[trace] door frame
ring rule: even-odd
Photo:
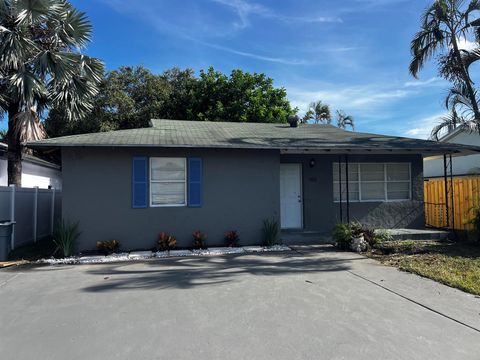
[[[281,222],[281,213],[280,216],[280,229],[283,230],[303,230],[304,228],[304,205],[303,182],[303,163],[301,162],[283,162],[285,163],[280,163],[280,167],[283,165],[296,165],[298,170],[299,175],[300,195],[301,199],[300,204],[300,226],[298,227],[283,227],[282,223]],[[280,193],[280,202],[282,195],[280,191]],[[281,170],[280,172],[280,177],[281,175]]]

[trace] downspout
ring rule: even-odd
[[[450,224],[449,213],[449,209],[448,190],[448,185],[447,166],[447,155],[448,154],[444,153],[444,184],[445,200],[446,228],[448,228]]]
[[[455,202],[454,196],[455,192],[454,191],[454,186],[453,171],[452,156],[450,152],[449,156],[450,164],[450,176],[451,196],[451,200],[452,220],[452,228],[454,236],[454,238],[456,238],[455,225],[455,209],[454,200]]]
[[[349,167],[348,154],[345,155],[346,173],[346,196],[347,214],[347,223],[350,223],[350,213],[349,194]]]
[[[338,159],[339,169],[339,204],[340,218],[340,222],[343,223],[343,215],[342,190],[342,181],[341,162],[342,158],[340,154],[339,156],[339,161]]]

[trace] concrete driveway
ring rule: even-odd
[[[27,267],[0,270],[0,358],[24,359],[272,359],[480,359],[480,299],[414,275],[403,273],[352,253],[337,252],[327,247],[297,247],[298,252],[252,255],[165,259],[123,264]]]

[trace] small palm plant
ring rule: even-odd
[[[79,223],[71,223],[63,220],[57,224],[54,230],[53,237],[53,241],[56,246],[55,254],[59,254],[59,256],[66,257],[72,256],[74,254],[75,250],[76,241],[80,235],[79,227]]]
[[[279,233],[278,226],[278,222],[273,218],[271,219],[265,219],[263,222],[263,226],[262,230],[264,239],[264,244],[267,246],[272,246],[278,243],[278,231]]]

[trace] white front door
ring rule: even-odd
[[[302,204],[303,200],[302,195],[302,189],[301,180],[302,168],[301,164],[280,164],[280,194],[281,216],[281,228],[286,229],[297,229],[302,228]]]

